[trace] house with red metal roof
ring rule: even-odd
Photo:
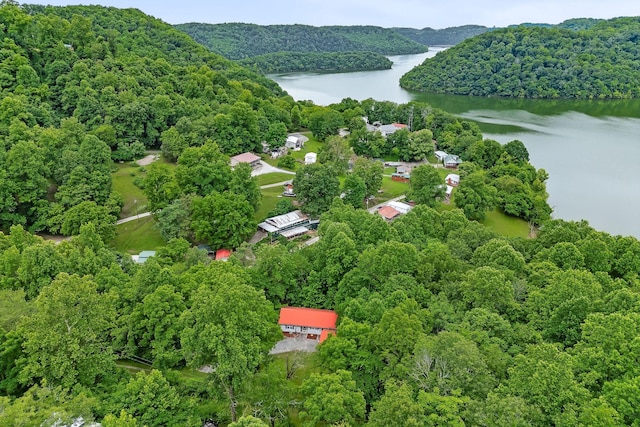
[[[332,310],[294,307],[282,307],[280,313],[279,324],[284,335],[290,337],[296,337],[303,336],[309,339],[315,340],[322,342],[330,335],[336,333],[336,324],[338,316],[336,312]]]
[[[215,260],[226,261],[228,260],[231,255],[231,250],[222,248],[224,249],[218,249],[215,254]]]

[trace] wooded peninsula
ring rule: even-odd
[[[640,97],[640,70],[637,65],[640,60],[640,50],[638,43],[640,28],[640,17],[630,17],[595,22],[587,20],[567,22],[566,29],[561,27],[521,26],[487,32],[469,39],[429,59],[402,77],[400,82],[402,87],[413,90],[451,94],[529,98],[563,98],[586,99],[635,98]]]

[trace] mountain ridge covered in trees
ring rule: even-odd
[[[237,60],[277,52],[313,52],[317,53],[342,52],[371,52],[387,55],[396,55],[426,52],[427,48],[422,45],[396,33],[392,30],[373,26],[329,26],[317,27],[306,25],[272,25],[262,26],[254,24],[236,23],[214,24],[188,23],[174,26],[188,34],[197,41],[211,50],[227,58]]]
[[[463,26],[449,27],[441,29],[435,29],[428,27],[420,29],[401,27],[394,27],[393,30],[412,40],[428,46],[438,45],[439,46],[449,46],[457,44],[466,39],[491,30],[491,28],[479,25],[465,25]]]
[[[567,22],[567,27],[588,28],[583,30],[521,26],[488,32],[469,39],[429,59],[403,76],[400,82],[402,87],[413,90],[466,95],[532,98],[569,98],[584,99],[637,98],[640,94],[640,72],[636,66],[640,56],[637,40],[640,29],[640,18],[628,17],[596,22],[575,20]]]

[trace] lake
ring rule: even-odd
[[[478,122],[486,138],[491,138],[503,143],[516,139],[523,141],[529,150],[532,164],[537,168],[544,168],[550,175],[547,185],[550,205],[554,208],[553,217],[568,220],[586,219],[594,228],[613,234],[630,235],[640,238],[640,121],[640,100],[581,101],[563,100],[515,100],[415,93],[400,88],[398,82],[402,75],[443,48],[433,48],[425,54],[388,57],[394,62],[392,69],[379,71],[329,74],[301,73],[269,76],[297,100],[310,100],[319,105],[335,103],[347,97],[359,100],[370,98],[403,103],[413,100],[420,100],[459,116]]]

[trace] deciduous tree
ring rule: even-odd
[[[276,314],[272,306],[265,298],[263,293],[242,282],[220,282],[214,289],[202,285],[192,296],[193,306],[181,316],[184,327],[181,337],[181,342],[185,356],[190,366],[198,368],[204,365],[211,365],[213,371],[211,375],[223,388],[229,400],[230,410],[232,421],[236,421],[236,393],[242,383],[252,375],[281,334],[276,324]]]
[[[455,203],[458,208],[462,209],[467,219],[478,220],[484,219],[488,210],[492,209],[495,205],[497,193],[495,187],[486,184],[484,174],[480,172],[473,173],[465,177],[458,188],[455,194]]]
[[[192,219],[191,226],[197,240],[206,242],[215,248],[229,247],[234,248],[238,246],[255,232],[256,226],[253,209],[243,196],[227,192],[222,193],[213,193],[202,198],[194,198],[192,202]]]
[[[339,182],[331,167],[322,164],[314,163],[316,164],[305,165],[297,171],[293,183],[297,198],[302,204],[301,210],[313,215],[318,215],[328,210],[334,198],[339,195]]]
[[[344,422],[351,424],[360,418],[364,417],[366,404],[362,392],[358,389],[349,371],[340,370],[330,374],[321,374],[313,373],[302,383],[301,390],[304,396],[303,409],[301,416],[305,421],[305,426],[314,426],[322,423],[333,424]]]
[[[436,206],[443,198],[445,194],[444,180],[440,176],[437,169],[429,165],[421,165],[411,171],[410,189],[406,196],[417,203],[426,205],[432,207]]]
[[[383,163],[360,157],[356,159],[352,173],[360,178],[364,181],[366,189],[366,195],[369,196],[375,195],[382,185],[383,174],[384,170]]]
[[[28,363],[23,373],[25,378],[41,378],[51,385],[59,385],[70,388],[76,385],[92,386],[101,380],[115,368],[113,351],[108,339],[108,334],[115,320],[115,311],[109,296],[98,294],[94,283],[87,277],[70,276],[62,272],[51,284],[43,289],[35,302],[36,312],[20,326],[25,339],[24,348],[28,358]]]

